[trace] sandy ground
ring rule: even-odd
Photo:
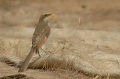
[[[119,39],[120,25],[120,5],[120,1],[118,0],[49,0],[51,1],[45,0],[1,0],[0,3],[0,39],[8,39],[13,40],[18,39],[31,40],[32,34],[34,31],[35,25],[38,21],[40,14],[45,13],[55,13],[56,16],[51,20],[51,27],[52,31],[51,36],[51,40],[54,39],[68,39],[69,36],[75,39],[74,40],[74,41],[78,41],[82,43],[84,43],[84,45],[80,44],[84,47],[80,47],[82,52],[85,49],[90,49],[91,46],[91,50],[87,50],[85,51],[89,52],[98,46],[97,50],[101,50],[110,53],[114,53],[119,54],[120,48],[119,43],[120,43]],[[38,70],[30,69],[23,73],[27,75],[27,76],[32,77],[39,79],[103,79],[96,77],[87,75],[73,71],[61,69],[51,70]],[[18,74],[18,68],[16,67],[9,66],[6,64],[2,62],[0,62],[0,77],[9,75],[10,74]],[[6,51],[0,51],[0,54],[16,56],[20,58],[21,59],[25,58],[29,50],[29,48],[27,48],[28,50],[24,51],[24,55],[19,54],[18,55],[19,51],[15,51],[13,55],[13,53],[9,53]],[[79,17],[81,19],[81,23],[78,27],[79,21]],[[72,35],[68,35],[73,31]],[[79,35],[79,39],[75,37]],[[75,27],[76,28],[78,29],[73,30]],[[101,42],[101,40],[103,41],[105,42]],[[75,44],[77,43],[72,42]],[[30,46],[30,43],[26,43],[29,44]],[[3,47],[3,45],[0,46]]]

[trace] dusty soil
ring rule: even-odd
[[[81,51],[84,51],[84,49],[90,49],[91,46],[92,50],[96,46],[98,46],[99,50],[103,50],[105,51],[119,54],[120,48],[119,43],[120,43],[119,39],[120,25],[120,1],[118,0],[67,0],[49,0],[51,1],[45,0],[1,0],[0,3],[0,39],[8,39],[13,40],[18,39],[31,40],[32,34],[34,30],[35,26],[35,25],[38,21],[40,14],[45,13],[55,13],[56,16],[51,20],[51,29],[53,29],[52,33],[51,34],[51,40],[54,39],[65,39],[72,35],[67,34],[72,32],[72,29],[73,31],[74,31],[72,37],[72,38],[76,38],[73,40],[79,40],[79,42],[85,43],[85,46],[81,47]],[[27,75],[27,76],[36,78],[41,79],[101,79],[101,77],[96,76],[86,75],[83,73],[62,69],[50,70],[44,70],[30,69],[23,73]],[[8,65],[2,62],[0,62],[0,77],[9,75],[18,74],[17,70],[20,68],[16,67],[8,66]],[[15,56],[21,59],[25,58],[27,54],[29,51],[29,47],[28,50],[22,51],[25,53],[19,54],[20,52],[19,51],[15,51],[11,53],[8,52],[10,51],[0,51],[0,54],[3,55],[11,56]],[[81,19],[81,23],[78,27],[79,21],[79,17]],[[74,36],[79,36],[79,39],[75,37]],[[101,37],[104,42],[101,42]],[[101,35],[97,34],[101,32]],[[30,45],[32,45],[29,43],[25,43]],[[91,50],[87,50],[88,53]],[[80,34],[77,33],[78,30]],[[74,28],[78,28],[74,30]],[[23,47],[24,49],[24,45],[23,43]]]

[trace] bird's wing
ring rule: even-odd
[[[32,42],[32,46],[35,47],[38,43],[39,45],[39,41],[40,43],[46,35],[47,38],[49,35],[48,35],[50,32],[50,26],[49,25],[45,23],[46,24],[38,24],[36,27],[35,31],[33,35]]]
[[[33,56],[35,52],[34,53],[34,48],[33,47],[37,46],[42,40],[43,42],[43,39],[45,36],[48,37],[50,33],[50,27],[46,24],[38,24],[33,35],[32,42],[33,48],[32,46],[31,50],[25,60],[21,66],[19,70],[19,72],[22,72],[26,70],[29,64],[29,63]]]

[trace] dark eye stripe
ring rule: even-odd
[[[44,16],[48,16],[49,14],[50,13],[46,13],[45,15],[44,13]]]

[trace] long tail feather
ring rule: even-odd
[[[23,63],[20,67],[19,71],[17,72],[24,72],[27,68],[34,54],[35,53],[34,48],[31,47],[31,49],[28,55]]]

